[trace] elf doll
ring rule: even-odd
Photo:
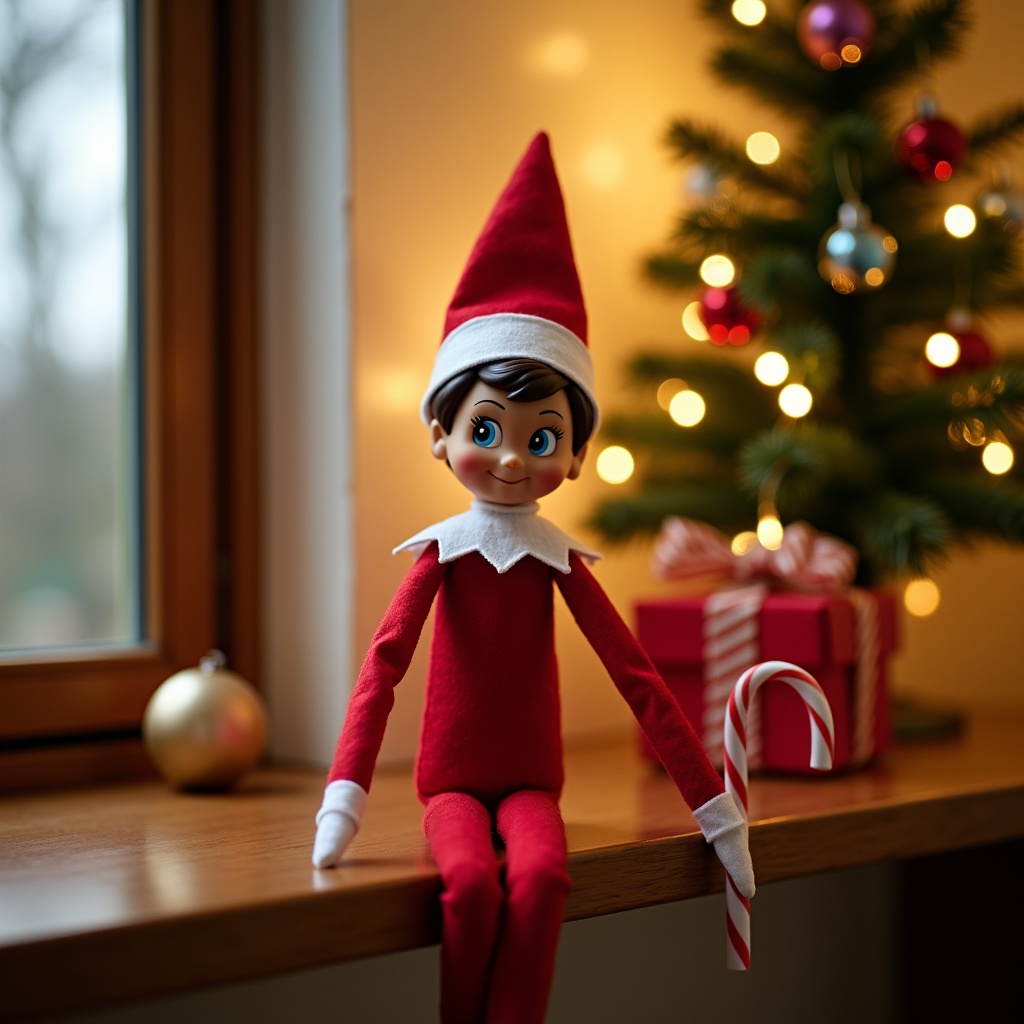
[[[469,511],[425,529],[394,550],[409,549],[417,556],[374,636],[352,694],[317,822],[312,862],[319,869],[338,865],[360,822],[396,686],[406,672],[430,608],[436,607],[415,781],[425,812],[424,831],[442,879],[441,1019],[446,1024],[541,1024],[547,1003],[569,882],[565,834],[558,803],[563,777],[553,606],[556,587],[634,714],[721,861],[745,895],[755,890],[745,821],[663,682],[587,566],[599,556],[538,515],[537,500],[578,475],[598,416],[584,307],[561,196],[546,135],[539,134],[525,153],[478,239],[448,311],[443,336],[420,412],[429,427],[431,449],[475,498]]]

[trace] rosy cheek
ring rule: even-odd
[[[452,468],[459,477],[466,476],[471,476],[486,470],[492,461],[482,454],[484,450],[469,448],[458,453],[452,460]]]
[[[564,467],[556,464],[549,467],[539,468],[534,470],[533,475],[535,482],[539,484],[548,491],[553,490],[559,486],[565,478],[566,472]]]

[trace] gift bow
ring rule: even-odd
[[[845,587],[853,581],[859,556],[853,547],[833,537],[819,534],[807,522],[796,522],[785,527],[782,543],[777,550],[768,550],[757,542],[742,554],[733,554],[728,538],[715,528],[697,521],[672,517],[665,520],[655,545],[652,569],[655,577],[666,580],[685,580],[699,577],[714,576],[745,580],[765,577],[777,580],[790,589],[815,592],[825,592]]]

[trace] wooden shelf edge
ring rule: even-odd
[[[309,864],[312,818],[322,792],[322,773],[271,768],[256,773],[239,794],[214,796],[176,794],[158,782],[9,797],[0,818],[0,898],[11,902],[0,930],[0,1021],[35,1020],[430,945],[439,940],[438,879],[424,841],[410,773],[382,773],[375,781],[370,810],[345,865],[336,872],[316,872]],[[752,789],[751,848],[759,887],[796,877],[1024,839],[1024,715],[976,717],[963,737],[932,746],[900,748],[870,771],[825,779],[761,778]],[[722,892],[725,879],[713,850],[698,832],[669,779],[638,759],[631,741],[567,751],[568,785],[563,799],[573,883],[565,919],[578,920]],[[62,985],[48,984],[58,964]]]
[[[410,949],[439,942],[437,902],[440,880],[429,870],[416,879],[380,886],[332,888],[301,899],[264,903],[0,948],[0,973],[10,981],[0,1006],[0,1021],[31,1020]],[[753,823],[750,839],[760,885],[821,872],[1000,842],[1024,836],[1024,785],[1010,785],[987,792],[955,794],[915,803]],[[697,833],[576,853],[569,860],[574,884],[565,919],[576,920],[721,892],[725,879],[712,851]],[[45,987],[37,982],[50,974],[55,963],[61,964],[62,985]],[[629,877],[628,896],[618,881]]]

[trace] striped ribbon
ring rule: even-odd
[[[768,583],[758,581],[741,585],[723,588],[710,594],[705,602],[703,616],[703,675],[705,688],[701,737],[711,762],[719,769],[723,764],[724,725],[726,705],[739,673],[757,662],[760,655],[759,616],[762,605],[769,592]],[[759,767],[761,756],[760,731],[760,714],[756,712],[748,723],[748,759],[752,767]]]

